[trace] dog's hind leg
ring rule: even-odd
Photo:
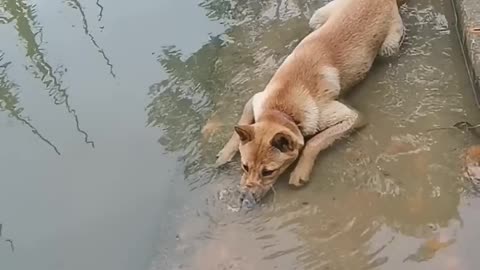
[[[218,167],[223,165],[231,161],[237,152],[240,143],[240,139],[237,133],[233,132],[232,136],[223,148],[217,155],[216,166]],[[253,101],[253,97],[249,99],[244,107],[243,112],[238,122],[238,125],[249,125],[254,122]]]
[[[315,12],[310,19],[309,24],[310,27],[315,30],[322,26],[328,19],[332,13],[336,8],[341,0],[333,0],[317,10]]]
[[[328,147],[338,139],[342,138],[354,129],[365,125],[359,112],[338,101],[332,101],[321,111],[322,126],[318,128],[325,129],[316,135],[307,142],[296,166],[290,176],[289,184],[298,187],[302,186],[309,181],[310,177],[316,158],[320,152]]]
[[[405,30],[403,22],[398,9],[395,5],[393,12],[393,20],[386,38],[381,47],[379,54],[380,56],[387,57],[392,56],[398,53],[405,36]]]

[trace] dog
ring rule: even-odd
[[[348,135],[352,131],[365,125],[360,113],[339,100],[342,94],[365,78],[377,56],[393,56],[399,51],[404,35],[404,25],[398,8],[406,0],[334,0],[315,11],[308,24],[314,30],[302,40],[280,66],[263,91],[255,94],[247,103],[230,139],[218,154],[216,165],[221,166],[231,161],[237,152],[240,152],[243,173],[240,184],[243,191],[257,202],[265,196],[282,173],[297,160],[298,161],[290,176],[289,184],[299,188],[309,181],[317,155],[337,140]]]

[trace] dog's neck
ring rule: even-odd
[[[274,122],[286,127],[292,131],[293,132],[300,135],[302,134],[297,122],[292,116],[281,111],[273,109],[269,109],[269,110],[264,111],[258,121],[269,121]]]

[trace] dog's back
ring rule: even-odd
[[[365,77],[379,51],[380,47],[387,36],[392,19],[391,11],[396,5],[396,0],[341,0],[341,4],[323,26],[309,34],[296,48],[281,66],[272,80],[288,81],[291,88],[296,83],[313,91],[321,91],[321,77],[326,77],[323,72],[325,67],[332,67],[338,70],[338,74],[340,81],[340,86],[342,90],[348,89]],[[339,93],[326,93],[329,97],[336,98]]]
[[[380,48],[388,33],[393,17],[392,9],[397,5],[395,0],[342,0],[346,3],[328,20],[324,26],[312,33],[312,44],[316,42],[326,44],[328,50],[332,55],[333,65],[339,70],[342,89],[347,89],[357,83],[365,77],[378,53]]]

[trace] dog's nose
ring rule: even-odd
[[[250,181],[246,181],[245,186],[246,188],[250,189],[258,187],[262,186],[261,185],[259,180],[248,180]]]

